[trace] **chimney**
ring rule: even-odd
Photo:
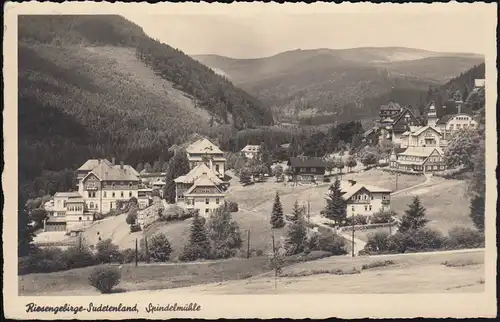
[[[114,167],[116,160],[116,158],[114,157],[112,157],[112,164]]]
[[[120,169],[122,169],[123,171],[124,167],[124,162],[122,161],[120,161]]]

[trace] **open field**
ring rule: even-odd
[[[119,287],[128,291],[139,290],[148,290],[183,287],[193,285],[241,279],[260,274],[268,271],[268,257],[254,257],[249,259],[232,259],[224,261],[202,263],[180,263],[163,265],[159,264],[141,264],[137,267],[132,264],[124,264],[121,268],[122,279]],[[94,267],[82,268],[59,272],[43,274],[31,274],[19,277],[19,290],[21,295],[88,295],[99,294],[93,287],[89,286],[87,278]]]
[[[280,277],[278,283],[278,289],[274,289],[274,278],[271,272],[260,276],[239,281],[231,281],[215,284],[194,286],[180,289],[155,291],[154,294],[192,293],[201,294],[248,294],[303,293],[374,294],[469,292],[484,292],[484,251],[476,251],[469,253],[463,253],[415,254],[353,258],[345,257],[332,257],[310,262],[301,263],[285,268],[284,273],[292,277]],[[361,265],[390,259],[395,264],[363,270]],[[345,275],[329,274],[320,273],[325,270],[334,271],[341,269]],[[353,268],[361,272],[352,274]],[[443,264],[447,262],[448,266]]]
[[[484,292],[484,250],[463,251],[388,255],[349,258],[345,256],[336,256],[308,262],[302,262],[284,268],[283,274],[287,276],[279,278],[278,293],[306,292],[315,293],[396,293],[453,292]],[[268,270],[267,257],[255,257],[250,259],[236,259],[214,262],[186,264],[149,265],[143,264],[136,268],[132,265],[121,266],[122,278],[118,288],[129,293],[121,293],[120,296],[139,296],[141,290],[168,294],[179,293],[238,294],[275,294],[273,273]],[[83,268],[68,271],[45,274],[30,274],[19,278],[19,289],[22,295],[98,295],[99,293],[87,284],[87,276],[93,268]],[[362,266],[384,261],[392,261],[389,265],[366,269]],[[326,271],[342,271],[343,275],[324,273]]]
[[[426,210],[427,217],[430,221],[427,226],[438,230],[445,234],[453,227],[466,227],[473,228],[473,223],[469,216],[469,200],[467,194],[467,185],[466,181],[446,179],[436,177],[432,177],[431,184],[404,192],[391,198],[391,208],[400,216],[402,216],[408,205],[415,196],[419,196],[422,203]]]

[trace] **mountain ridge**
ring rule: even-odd
[[[234,83],[272,107],[275,117],[284,122],[297,121],[305,117],[328,115],[343,115],[341,121],[349,121],[357,117],[372,117],[378,107],[372,106],[364,107],[363,102],[372,102],[373,98],[390,96],[398,91],[410,95],[411,99],[405,100],[414,104],[420,103],[418,97],[425,94],[429,86],[439,87],[457,75],[483,62],[484,56],[473,53],[444,53],[404,47],[360,47],[345,49],[330,49],[326,48],[288,51],[272,56],[259,59],[238,59],[215,55],[197,55],[193,57],[218,72],[225,75]],[[362,110],[368,108],[369,114]]]

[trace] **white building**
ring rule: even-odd
[[[242,156],[243,154],[246,158],[251,159],[256,158],[260,151],[260,146],[258,145],[247,145],[241,150]]]
[[[359,215],[370,216],[379,211],[389,211],[391,206],[390,203],[391,199],[390,198],[391,190],[379,187],[357,183],[354,181],[350,180],[347,182],[341,182],[341,187],[342,196],[347,204],[347,217]],[[326,197],[328,198],[328,193],[326,193]]]
[[[104,214],[116,208],[119,201],[127,201],[133,197],[138,198],[139,173],[129,165],[124,165],[122,161],[119,165],[114,165],[114,157],[112,162],[105,159],[93,159],[89,160],[77,170],[78,191],[72,192],[59,192],[54,195],[54,206],[49,218],[46,223],[46,230],[60,230],[73,231],[87,226],[94,221],[94,215],[99,213]]]
[[[204,138],[197,141],[190,145],[186,148],[187,156],[191,170],[197,165],[202,163],[206,163],[211,170],[216,173],[219,178],[224,178],[225,174],[225,169],[226,159],[223,152],[215,145],[207,139]]]
[[[451,115],[446,115],[437,121],[437,126],[443,134],[443,139],[448,140],[458,131],[462,129],[470,128],[474,128],[478,125],[476,121],[472,116],[462,113],[461,114]]]
[[[438,147],[444,145],[444,140],[442,143],[442,134],[439,128],[432,126],[428,125],[423,127],[410,127],[410,130],[406,132],[401,135],[401,148],[416,147]]]

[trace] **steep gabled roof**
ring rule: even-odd
[[[189,172],[189,173],[183,176],[177,177],[179,178],[174,179],[174,182],[179,183],[193,183],[199,178],[204,175],[207,175],[216,185],[222,184],[222,182],[218,177],[206,164],[202,163],[201,163],[197,165]]]
[[[85,176],[84,179],[93,173],[100,181],[140,181],[137,171],[128,165],[123,165],[123,169],[121,165],[113,165],[110,163],[102,162]]]
[[[347,200],[362,189],[366,189],[368,191],[372,193],[378,192],[387,193],[391,193],[392,191],[388,189],[376,186],[363,184],[361,183],[355,183],[353,186],[351,183],[347,182],[341,182],[340,188],[342,193],[343,193],[342,197],[346,200]],[[326,195],[328,196],[328,192]]]
[[[411,135],[416,136],[420,135],[422,133],[428,129],[430,129],[436,132],[437,134],[442,135],[442,134],[439,129],[436,128],[429,125],[426,126],[422,127],[421,127],[412,133],[411,134]]]
[[[399,155],[412,156],[429,157],[434,151],[435,150],[442,155],[443,155],[443,151],[438,147],[408,147],[404,152],[399,154]]]
[[[308,167],[325,168],[326,166],[325,162],[323,159],[315,157],[291,157],[288,162],[288,166],[289,165],[293,167]]]
[[[56,192],[54,196],[55,197],[59,197],[76,198],[81,198],[81,195],[77,192]]]
[[[260,146],[258,145],[247,145],[240,151],[245,152],[259,152],[260,150]]]
[[[197,178],[193,184],[185,193],[185,195],[191,194],[197,187],[213,187],[217,190],[217,194],[223,194],[223,193],[219,188],[217,184],[210,178],[208,174],[203,174],[201,177]]]
[[[222,154],[223,152],[217,146],[207,139],[203,138],[196,141],[190,145],[186,148],[186,152],[191,153],[197,153],[204,154],[202,153],[217,154]]]
[[[112,166],[112,164],[109,160],[105,159],[89,159],[79,168],[76,170],[83,171],[90,171],[99,165],[101,161],[102,162],[107,164],[110,166]]]
[[[402,112],[397,115],[393,123],[394,124],[396,124],[406,113],[410,113],[415,119],[418,123],[420,123],[414,114],[409,108],[405,108]]]

